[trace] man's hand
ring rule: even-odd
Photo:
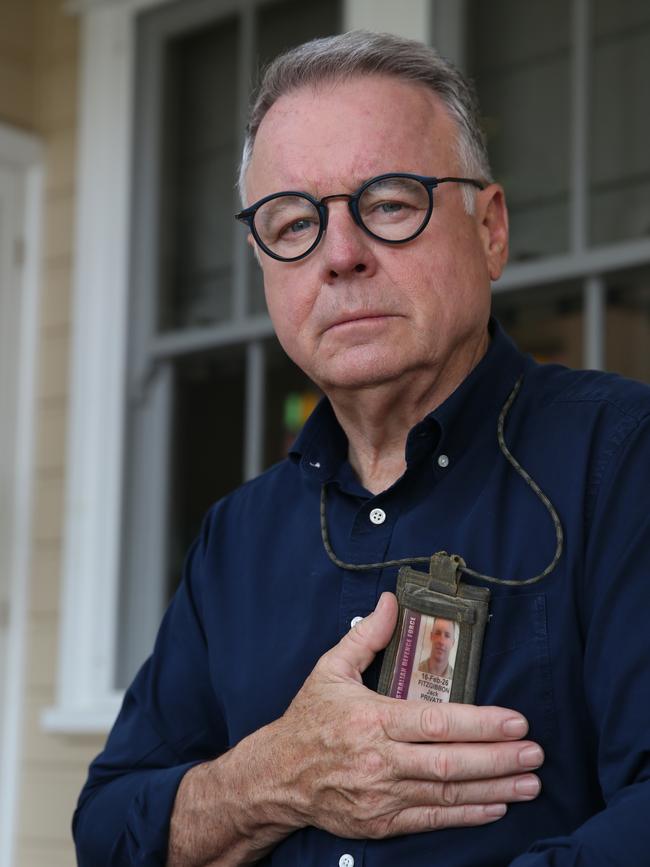
[[[388,643],[396,623],[397,601],[393,594],[383,593],[376,609],[321,658],[282,718],[250,735],[222,758],[189,772],[186,779],[194,777],[204,808],[214,811],[210,823],[214,844],[197,848],[205,860],[178,860],[177,864],[251,864],[296,828],[316,826],[343,837],[376,838],[449,827],[486,824],[504,816],[507,802],[531,800],[540,792],[540,782],[529,770],[539,767],[544,759],[540,746],[521,739],[529,726],[519,713],[504,708],[397,700],[378,695],[362,685],[361,674]],[[239,837],[215,844],[225,813]],[[172,842],[185,836],[178,798],[172,821]]]
[[[338,645],[322,657],[281,720],[264,730],[275,743],[273,765],[282,768],[291,806],[300,825],[316,825],[341,836],[374,838],[460,825],[477,825],[493,821],[505,814],[507,802],[533,799],[540,791],[539,779],[527,771],[540,766],[544,758],[540,746],[519,740],[527,733],[527,721],[518,713],[500,708],[397,700],[378,695],[362,686],[361,675],[379,651],[387,645],[396,623],[397,605],[394,595],[384,593],[374,613],[355,626]]]

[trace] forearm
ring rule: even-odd
[[[178,789],[171,818],[167,867],[230,867],[257,863],[275,846],[302,824],[288,804],[284,783],[280,776],[280,763],[273,760],[274,752],[270,747],[273,726],[267,726],[244,740],[233,749],[217,759],[194,767],[185,775]]]

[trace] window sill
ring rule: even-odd
[[[106,735],[110,730],[116,718],[122,702],[123,694],[117,692],[95,703],[82,706],[66,705],[56,705],[45,709],[41,716],[41,727],[44,732],[51,734],[82,735]]]

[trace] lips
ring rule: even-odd
[[[360,311],[341,314],[334,320],[325,326],[324,331],[340,326],[354,323],[379,319],[394,318],[396,314],[382,311]]]

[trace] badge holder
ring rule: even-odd
[[[490,591],[486,588],[463,584],[460,579],[465,563],[461,557],[440,552],[431,556],[428,574],[405,565],[399,570],[396,589],[399,606],[398,624],[384,656],[378,688],[379,693],[398,699],[415,699],[433,702],[447,702],[474,703],[484,634],[487,619]]]

